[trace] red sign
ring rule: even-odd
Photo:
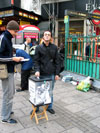
[[[21,35],[17,35],[16,38],[19,39],[23,37]]]
[[[32,38],[36,38],[34,39],[38,38],[38,33],[35,33],[27,32],[25,33],[24,34],[24,38],[29,38],[27,37]]]
[[[100,10],[96,9],[93,11],[93,15],[94,14],[100,15]],[[97,25],[99,25],[100,24],[100,20],[92,20],[93,23]]]
[[[11,4],[14,5],[14,0],[11,0]]]

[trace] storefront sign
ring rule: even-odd
[[[38,33],[25,32],[24,34],[24,38],[29,38],[27,37],[32,38],[36,38],[34,39],[38,38]]]
[[[100,24],[100,10],[97,9],[92,12],[94,13],[87,13],[77,12],[73,11],[65,10],[65,16],[69,15],[70,16],[77,16],[78,18],[78,16],[83,18],[92,19],[93,23],[96,24]]]
[[[0,11],[0,17],[13,16],[14,14],[13,10],[8,10],[4,11]]]
[[[78,12],[73,11],[65,10],[65,15],[76,16],[87,17],[87,14],[86,13]]]
[[[2,20],[0,20],[0,25],[2,25]]]
[[[22,16],[26,18],[32,19],[38,21],[38,17],[25,13],[21,11],[19,11],[19,16]]]
[[[24,21],[20,21],[20,25],[30,24],[30,22]]]

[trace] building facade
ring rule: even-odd
[[[44,4],[43,2],[41,9],[42,9],[42,15],[46,20],[48,17],[49,23],[49,28],[52,32],[55,39],[55,43],[58,45],[60,45],[60,43],[64,43],[65,39],[65,31],[64,18],[64,14],[66,9],[69,10],[75,11],[75,12],[79,11],[80,12],[87,13],[91,12],[92,13],[94,9],[98,8],[99,10],[100,4],[100,0],[83,0],[85,1],[77,0],[53,0],[53,2],[52,2],[49,0],[44,0]],[[95,28],[93,27],[98,27],[98,25],[93,26],[95,25],[94,24],[90,22],[92,21],[85,19],[87,18],[81,17],[77,17],[73,15],[70,17],[69,30],[70,34],[83,35],[89,35],[93,33]]]
[[[25,10],[26,9],[21,8],[21,0],[2,0],[4,1],[0,1],[0,35],[6,28],[7,23],[11,20],[14,20],[18,22],[20,24],[18,25],[30,24],[35,25],[39,24],[39,23],[41,20],[41,16],[32,11],[30,6],[29,6],[30,8],[29,9]],[[22,1],[26,2],[24,0]],[[28,8],[28,6],[26,7]]]

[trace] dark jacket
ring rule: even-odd
[[[32,59],[29,54],[27,54],[24,50],[18,49],[16,51],[16,56],[19,57],[24,57],[24,59],[29,59],[29,61],[25,61],[24,63],[24,61],[20,64],[22,64],[22,68],[20,69],[25,70],[33,69],[32,68],[33,64]]]
[[[11,58],[13,55],[12,42],[13,41],[11,41],[13,36],[10,34],[11,33],[6,30],[3,34],[3,37],[1,42],[0,53],[0,58]],[[13,73],[14,71],[14,64],[16,64],[12,61],[8,62],[6,62],[8,71],[8,73]]]
[[[37,46],[36,48],[34,60],[34,64],[35,72],[38,71],[40,72],[40,75],[53,75],[51,74],[59,75],[60,68],[59,65],[58,53],[57,46],[53,44],[49,43],[49,46],[46,46],[43,42],[43,44]]]

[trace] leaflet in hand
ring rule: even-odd
[[[29,58],[21,60],[22,61],[29,61]]]

